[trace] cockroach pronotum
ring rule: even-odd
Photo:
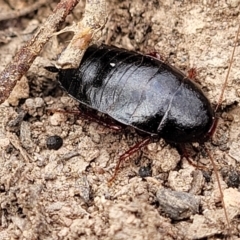
[[[179,143],[205,142],[212,134],[215,128],[216,124],[215,112],[212,107],[210,102],[204,94],[198,85],[187,77],[181,72],[172,66],[156,58],[149,55],[145,55],[112,46],[102,45],[101,46],[93,45],[87,49],[77,69],[58,69],[54,67],[47,67],[47,69],[54,72],[58,72],[58,80],[63,88],[73,97],[79,102],[90,108],[105,114],[124,125],[131,126],[149,136],[122,155],[115,169],[115,172],[110,181],[114,179],[122,161],[140,148],[149,143],[151,137],[160,137],[168,142]],[[225,216],[230,228],[230,225],[224,205]],[[218,108],[222,99],[223,91],[217,107]],[[230,61],[232,62],[233,57],[236,46],[236,44]],[[226,86],[227,77],[223,88],[227,87]],[[223,200],[223,195],[221,189],[220,190]],[[218,184],[220,185],[217,174]]]

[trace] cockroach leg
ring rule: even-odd
[[[136,144],[123,154],[120,156],[117,164],[115,168],[114,172],[112,176],[108,181],[109,184],[111,185],[111,184],[115,179],[117,175],[121,165],[123,161],[124,161],[129,157],[138,151],[143,147],[149,144],[151,140],[151,137],[149,136],[144,139]]]
[[[146,56],[149,56],[157,59],[163,61],[165,61],[165,59],[162,55],[155,51],[153,52],[149,52],[151,53],[146,54]]]
[[[185,146],[185,144],[179,144],[179,148],[181,149],[178,149],[182,152],[180,153],[181,157],[181,161],[184,157],[188,162],[189,164],[198,169],[206,171],[207,169],[206,167],[202,166],[201,167],[198,163],[196,164],[192,161],[190,156],[189,155],[187,150]]]
[[[188,79],[189,77],[190,79],[195,81],[197,76],[197,69],[193,67],[194,68],[190,68],[187,72]]]
[[[204,148],[206,151],[212,164],[213,168],[216,178],[219,189],[222,205],[224,210],[224,214],[227,222],[228,229],[228,233],[231,238],[231,227],[229,217],[227,212],[225,203],[224,198],[224,196],[221,186],[219,174],[215,163],[213,159],[212,155],[206,145],[207,144],[204,144]]]

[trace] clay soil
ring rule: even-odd
[[[62,48],[68,43],[71,36],[66,33],[50,40],[25,76],[21,80],[8,100],[0,105],[0,239],[118,239],[227,239],[231,233],[232,239],[239,239],[240,224],[239,220],[240,206],[239,180],[240,166],[240,39],[238,42],[226,89],[218,115],[219,119],[215,134],[206,144],[215,163],[224,196],[225,206],[230,224],[229,231],[212,162],[205,149],[198,143],[186,146],[193,162],[203,168],[192,166],[186,159],[182,159],[177,147],[167,144],[163,139],[150,144],[123,164],[117,177],[110,187],[107,181],[112,175],[119,156],[143,138],[132,128],[115,131],[97,123],[73,114],[56,112],[55,109],[76,110],[79,104],[61,89],[56,80],[56,75],[44,69],[55,61]],[[217,104],[229,66],[229,60],[232,52],[239,23],[240,2],[236,0],[226,1],[211,1],[113,0],[108,2],[108,20],[102,32],[102,42],[142,53],[157,52],[168,62],[187,74],[188,70],[194,67],[197,71],[197,81],[214,107]],[[46,1],[47,3],[23,16],[0,21],[0,71],[11,61],[15,53],[32,35],[52,11],[58,1]],[[0,0],[0,17],[5,16],[8,11],[15,12],[30,6],[36,1],[8,1]],[[46,146],[46,139],[54,134],[63,137],[63,146],[58,150],[49,150]],[[82,1],[67,18],[63,27],[81,19],[85,5]],[[142,167],[152,168],[150,176],[143,178],[138,174]]]

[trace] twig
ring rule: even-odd
[[[0,21],[3,21],[12,19],[20,17],[28,14],[36,10],[43,5],[50,2],[48,1],[50,0],[40,0],[31,5],[20,10],[15,10],[4,12],[3,11],[0,15]]]
[[[106,8],[106,0],[87,0],[86,3],[84,17],[79,23],[67,28],[62,30],[61,32],[73,31],[74,35],[66,50],[63,51],[60,57],[57,62],[56,67],[61,69],[72,68],[77,68],[82,58],[85,51],[88,47],[91,44],[98,41],[100,37],[101,31],[100,31],[104,26],[106,22],[106,15],[107,17]]]
[[[25,46],[21,48],[14,58],[12,62],[8,64],[5,68],[0,74],[0,104],[7,99],[15,85],[17,81],[21,79],[22,75],[26,73],[34,60],[39,54],[46,42],[50,39],[52,35],[57,29],[60,23],[64,21],[66,17],[73,9],[80,0],[62,0],[56,7],[53,14],[51,14],[43,25],[39,29],[35,35],[27,42]]]

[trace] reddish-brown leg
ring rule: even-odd
[[[123,154],[120,156],[118,162],[116,166],[112,177],[108,180],[109,184],[111,184],[114,180],[116,177],[120,167],[123,161],[124,161],[133,154],[138,151],[143,147],[149,144],[149,143],[151,139],[150,135],[149,137],[146,138],[136,144]]]
[[[190,78],[190,79],[195,81],[197,76],[197,69],[195,68],[190,68],[187,73],[188,73],[187,76],[188,74],[188,78]]]
[[[155,52],[151,52],[145,55],[150,56],[157,59],[161,61],[164,61],[166,59],[164,57],[159,54],[160,53],[153,51]]]
[[[181,159],[185,158],[189,163],[191,165],[194,167],[198,168],[197,169],[206,170],[208,169],[203,166],[201,166],[197,163],[196,165],[191,159],[191,157],[190,157],[188,152],[185,146],[185,144],[179,144],[179,147],[181,152],[180,156],[181,154]]]

